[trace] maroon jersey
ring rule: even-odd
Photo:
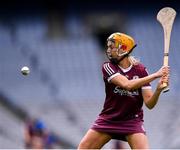
[[[129,68],[125,69],[124,69],[117,65],[113,65],[112,63],[108,62],[103,64],[102,69],[105,86],[106,97],[104,107],[100,115],[101,116],[106,119],[117,120],[122,120],[132,116],[134,114],[136,114],[142,112],[143,99],[142,97],[141,88],[131,91],[128,91],[111,83],[110,82],[111,79],[116,76],[120,74],[124,75],[125,76],[130,80],[147,76],[148,74],[144,66],[141,64],[136,65],[132,66],[132,64]],[[142,88],[146,88],[150,87],[150,84],[145,84]]]
[[[103,109],[99,115],[99,116],[92,128],[96,130],[96,129],[103,132],[105,128],[105,132],[122,133],[127,134],[137,132],[145,132],[142,128],[143,116],[143,112],[142,108],[143,104],[142,89],[148,88],[152,88],[151,87],[149,83],[142,86],[141,88],[131,91],[126,90],[122,88],[111,83],[111,79],[120,74],[125,76],[130,80],[147,76],[148,74],[145,67],[141,64],[136,65],[132,65],[128,68],[124,69],[117,65],[115,65],[110,62],[105,62],[102,67],[103,77],[105,84],[105,88],[106,96],[104,105]]]

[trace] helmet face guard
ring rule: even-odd
[[[107,48],[108,46],[106,53],[109,60],[114,63],[117,63],[121,61],[131,53],[136,46],[136,45],[133,38],[125,34],[121,33],[114,33],[110,35],[107,40]],[[115,52],[116,53],[116,57],[115,58],[112,54],[112,52]]]

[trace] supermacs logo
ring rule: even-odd
[[[122,96],[135,96],[139,95],[139,94],[138,90],[130,91],[123,89],[117,86],[116,86],[113,92]]]

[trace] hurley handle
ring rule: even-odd
[[[169,54],[168,53],[164,53],[164,57],[163,64],[164,66],[168,66],[168,65]],[[164,88],[163,93],[168,92],[170,90],[166,82],[165,83],[164,81],[163,86],[165,89]]]

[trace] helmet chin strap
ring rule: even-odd
[[[121,57],[129,53],[127,52],[125,52],[121,54],[117,53],[118,56]]]

